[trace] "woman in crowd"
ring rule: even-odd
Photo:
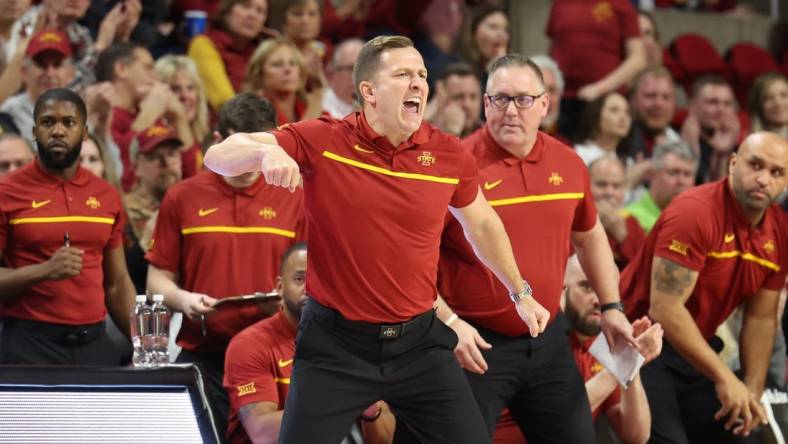
[[[751,122],[752,131],[772,131],[788,139],[788,76],[775,72],[762,75],[755,81],[751,89],[748,104],[748,109]]]
[[[184,180],[202,170],[202,153],[201,144],[210,132],[208,110],[205,87],[198,73],[196,65],[190,58],[184,56],[168,55],[156,60],[155,70],[160,80],[167,84],[183,105],[193,138],[193,144],[189,147],[185,148],[182,154],[182,171]]]
[[[318,117],[322,111],[321,106],[322,90],[317,90],[307,94],[305,90],[305,84],[306,76],[303,59],[297,47],[291,42],[284,38],[277,38],[263,41],[255,52],[249,64],[247,77],[248,83],[247,89],[270,100],[276,109],[278,125]]]
[[[305,89],[309,91],[322,88],[325,83],[323,73],[323,63],[327,55],[327,47],[326,43],[318,39],[320,33],[321,17],[321,10],[317,0],[290,0],[286,6],[282,30],[284,36],[294,43],[303,57],[306,76]]]
[[[87,169],[95,175],[104,179],[117,188],[119,188],[119,182],[115,167],[108,154],[105,146],[93,133],[89,133],[88,139],[83,142],[80,154],[80,163],[82,167]]]
[[[464,35],[462,47],[463,56],[476,70],[479,77],[482,81],[483,86],[486,82],[488,69],[494,60],[508,52],[510,41],[510,35],[509,20],[505,10],[498,7],[487,5],[473,11],[469,31]]]
[[[255,49],[262,33],[267,16],[268,6],[267,0],[222,0],[215,20],[204,34],[195,37],[189,45],[188,54],[195,62],[200,76],[204,80],[208,102],[217,113],[222,104],[240,91],[243,84],[248,61]]]
[[[606,153],[617,153],[619,146],[628,134],[631,126],[632,120],[627,100],[620,94],[613,92],[604,95],[590,102],[584,110],[582,117],[577,139],[579,143],[575,145],[575,150],[587,165]]]

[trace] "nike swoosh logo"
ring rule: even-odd
[[[354,147],[355,150],[365,153],[374,153],[374,150],[369,150],[364,148],[357,144]]]
[[[285,367],[289,365],[293,362],[293,359],[285,360],[279,359],[278,361],[278,365],[280,368]]]
[[[731,235],[726,234],[724,237],[724,242],[727,243],[728,243],[734,240],[735,239],[735,235],[733,234],[729,234]]]
[[[205,210],[201,208],[200,208],[198,212],[199,217],[203,217],[215,212],[219,209],[217,208],[213,208]]]
[[[47,200],[39,202],[35,201],[32,201],[32,208],[39,208],[48,204],[52,201],[51,200]]]
[[[503,180],[501,179],[493,182],[486,182],[485,180],[484,186],[485,190],[490,190],[501,184]]]

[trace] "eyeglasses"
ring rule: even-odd
[[[528,109],[532,108],[538,98],[542,97],[545,93],[544,91],[538,95],[522,95],[513,97],[505,95],[485,95],[493,106],[498,109],[502,110],[506,109],[512,100],[515,104],[516,108],[521,109]]]

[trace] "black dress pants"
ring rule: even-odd
[[[490,444],[490,439],[472,396],[466,379],[453,354],[457,336],[437,318],[432,310],[414,318],[403,326],[389,328],[377,325],[346,320],[337,312],[310,300],[303,311],[299,327],[293,371],[279,440],[279,444],[335,444],[340,442],[353,422],[366,407],[378,400],[386,400],[399,421],[406,423],[422,442],[429,444]]]
[[[466,372],[470,384],[486,424],[486,432],[492,437],[503,407],[507,406],[529,443],[582,444],[596,442],[596,436],[584,381],[578,370],[569,344],[565,318],[561,313],[536,339],[529,336],[511,337],[505,336],[479,326],[475,326],[483,338],[492,345],[491,349],[481,351],[488,365],[488,371],[482,375]]]

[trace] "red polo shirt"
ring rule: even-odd
[[[576,97],[578,91],[581,87],[602,79],[616,68],[624,60],[626,39],[638,37],[640,33],[636,12],[628,0],[555,0],[553,4],[547,26],[547,34],[551,40],[550,54],[560,66],[566,82],[564,97]]]
[[[0,317],[5,317],[71,325],[85,325],[100,322],[106,316],[103,266],[104,252],[121,246],[124,217],[120,196],[112,186],[80,166],[71,180],[66,181],[51,175],[44,170],[37,159],[0,182],[0,250],[3,254],[2,267],[18,268],[47,261],[64,243],[64,234],[68,232],[71,246],[84,251],[83,267],[79,275],[68,279],[45,281],[35,285],[27,291],[2,303]]]
[[[372,130],[361,113],[353,113],[341,121],[326,117],[286,125],[273,133],[279,143],[300,165],[304,174],[305,199],[310,241],[308,260],[307,292],[317,301],[341,312],[345,318],[377,323],[400,322],[431,309],[436,297],[435,284],[440,236],[448,205],[459,208],[472,204],[478,192],[475,161],[460,145],[456,137],[448,135],[425,123],[406,141],[396,147]]]
[[[227,349],[223,383],[230,401],[230,413],[226,438],[230,444],[246,444],[251,442],[238,416],[238,410],[245,405],[260,402],[272,402],[278,404],[278,410],[283,410],[289,387],[295,349],[296,329],[281,311],[272,317],[258,322],[245,329],[232,339]]]
[[[540,132],[531,151],[525,159],[518,159],[499,146],[484,127],[464,140],[462,144],[473,152],[479,167],[479,182],[487,199],[501,218],[507,231],[520,272],[533,288],[534,297],[551,313],[551,323],[559,307],[565,266],[570,253],[570,235],[572,231],[588,232],[596,223],[597,215],[591,194],[587,168],[575,152],[552,137]],[[463,318],[505,335],[516,336],[527,334],[527,326],[521,319],[509,297],[507,288],[477,258],[465,237],[461,225],[451,217],[443,233],[439,270],[439,291],[453,309]]]
[[[741,302],[752,297],[761,288],[779,290],[783,287],[788,261],[788,223],[779,206],[771,205],[758,225],[753,227],[743,214],[731,191],[727,179],[693,188],[676,197],[663,212],[648,236],[644,247],[622,273],[620,284],[621,294],[627,308],[627,315],[632,320],[648,314],[652,263],[654,255],[666,259],[700,273],[697,282],[686,306],[705,339],[711,338],[718,327]]]
[[[303,238],[303,193],[299,190],[292,194],[283,188],[267,186],[262,176],[252,185],[244,189],[236,189],[227,184],[222,177],[207,170],[171,187],[162,200],[150,249],[146,256],[151,265],[176,273],[180,287],[188,291],[202,293],[218,299],[261,291],[266,292],[274,288],[282,254],[298,240]],[[184,319],[176,342],[186,350],[205,352],[223,351],[233,335],[262,318],[263,314],[255,304],[235,304],[222,307],[206,317],[207,336],[202,335],[200,322]]]

